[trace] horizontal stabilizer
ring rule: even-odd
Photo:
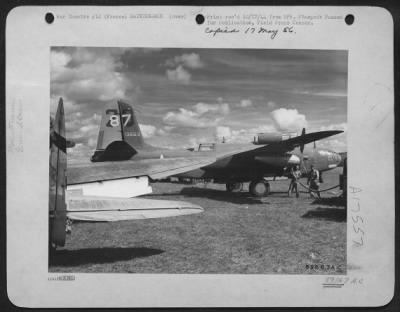
[[[181,201],[159,200],[136,198],[120,198],[77,196],[68,199],[67,217],[73,220],[90,221],[113,221],[132,220],[171,217],[199,213],[203,211],[203,207],[187,202]]]

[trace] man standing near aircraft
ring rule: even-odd
[[[316,193],[318,198],[320,198],[320,193],[319,189],[320,177],[319,171],[313,166],[315,165],[311,165],[311,170],[309,175],[307,184],[309,185],[309,190],[311,198],[312,197],[314,197],[313,192],[314,190]]]
[[[301,172],[298,165],[295,165],[294,170],[292,166],[290,174],[291,181],[289,186],[288,195],[291,196],[292,191],[296,193],[296,197],[299,197],[298,186],[298,180],[301,176]]]

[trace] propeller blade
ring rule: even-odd
[[[303,143],[301,144],[300,145],[300,151],[303,156],[304,148],[304,143]],[[301,137],[303,137],[304,139],[306,132],[305,128],[304,127],[302,130]]]

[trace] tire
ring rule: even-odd
[[[261,197],[266,196],[268,195],[270,191],[270,187],[269,183],[262,180],[254,180],[253,182],[252,180],[249,186],[249,191],[253,196],[257,197]]]

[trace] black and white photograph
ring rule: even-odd
[[[143,273],[318,274],[342,274],[346,272],[346,198],[343,186],[346,182],[347,78],[348,58],[347,51],[244,49],[184,49],[85,47],[52,47],[51,52],[51,112],[59,127],[61,110],[65,116],[66,164],[66,215],[60,214],[57,199],[50,200],[49,238],[50,252],[49,272]],[[53,132],[57,144],[57,131]]]
[[[7,191],[6,195],[7,293],[12,305],[29,308],[280,307],[361,307],[385,305],[393,299],[395,238],[393,18],[386,9],[377,7],[275,6],[21,6],[9,12],[6,23],[6,127]]]

